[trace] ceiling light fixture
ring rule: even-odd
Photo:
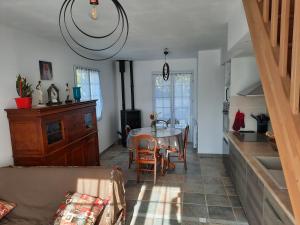
[[[97,20],[98,19],[97,12],[97,6],[99,5],[99,1],[97,0],[90,0],[90,5],[92,6],[91,10],[90,15],[93,20]]]
[[[163,66],[163,72],[162,70],[163,79],[166,81],[168,81],[170,73],[170,69],[169,65],[166,61],[167,56],[169,53],[168,49],[166,47],[164,50],[165,60],[165,64]]]
[[[74,4],[78,1],[74,0],[64,0],[60,10],[59,17],[59,26],[61,34],[64,40],[71,50],[83,58],[95,61],[101,61],[113,58],[116,55],[123,49],[127,41],[129,32],[129,24],[127,15],[124,9],[120,3],[116,0],[110,0],[114,5],[117,12],[117,23],[115,27],[108,33],[103,35],[94,35],[89,33],[77,23],[73,13]],[[90,0],[90,4],[92,7],[90,15],[93,20],[97,20],[97,7],[99,4],[99,0]],[[95,46],[102,46],[101,48],[97,48],[89,46],[85,43],[91,43]],[[80,36],[81,37],[82,42],[78,40]],[[96,40],[100,43],[95,43]]]

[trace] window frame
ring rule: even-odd
[[[102,89],[101,80],[100,75],[101,77],[101,71],[99,69],[85,66],[75,65],[73,67],[74,79],[74,83],[76,87],[78,85],[77,81],[77,77],[76,70],[79,69],[85,69],[90,71],[94,71],[98,72],[99,83],[100,89],[100,99],[97,99],[96,105],[98,102],[99,101],[101,105],[101,110],[99,118],[98,118],[96,114],[96,118],[98,122],[99,121],[102,120],[104,108],[104,101]],[[91,79],[89,74],[90,95],[91,96],[92,96],[91,89]],[[91,98],[90,100],[95,100]],[[101,102],[102,100],[102,104]]]
[[[175,98],[174,81],[174,77],[178,74],[190,74],[191,77],[190,82],[190,91],[191,89],[190,96],[190,124],[187,124],[191,127],[193,127],[194,113],[194,103],[194,84],[193,86],[194,80],[194,72],[190,70],[186,70],[184,71],[170,71],[170,75],[171,83],[171,117],[175,117]],[[154,113],[155,111],[156,102],[155,89],[155,81],[154,77],[157,76],[162,76],[162,72],[160,71],[155,71],[153,72],[152,73],[152,108]],[[173,124],[173,122],[174,118],[171,118]],[[192,132],[190,135],[192,136]]]

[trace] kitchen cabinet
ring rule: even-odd
[[[293,225],[293,223],[275,200],[256,173],[243,157],[238,149],[234,145],[230,140],[229,142],[229,161],[228,172],[231,177],[237,193],[239,197],[247,218],[250,225]]]
[[[246,183],[247,179],[246,172],[246,162],[243,158],[239,152],[231,142],[230,142],[229,146],[230,156],[229,155],[230,161],[230,165],[231,171],[230,173],[234,184],[238,195],[239,195],[240,199],[241,202],[244,207],[246,206],[246,193],[247,195],[246,188]]]
[[[245,210],[248,220],[250,225],[261,225],[263,224],[262,220],[263,216],[264,186],[262,182],[259,180],[257,176],[252,169],[248,166],[247,167],[247,191],[246,189],[247,194]]]
[[[283,211],[278,205],[273,198],[266,189],[265,192],[265,194],[263,208],[263,213],[264,211],[263,218],[263,225],[294,225]]]

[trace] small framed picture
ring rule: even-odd
[[[50,62],[43,61],[39,61],[40,75],[40,80],[52,80],[53,78],[52,63]]]

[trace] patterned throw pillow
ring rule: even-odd
[[[93,197],[88,195],[77,193],[67,193],[65,197],[65,201],[60,205],[55,215],[54,225],[93,225],[104,208],[108,204],[108,200],[104,200],[98,197]]]
[[[16,204],[12,203],[9,203],[2,200],[0,200],[0,221],[3,218],[11,211],[16,207]]]

